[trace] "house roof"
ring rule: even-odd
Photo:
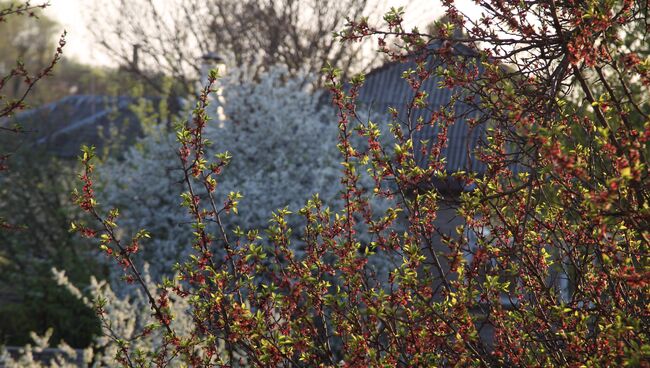
[[[77,157],[81,145],[93,145],[100,148],[111,138],[111,131],[119,133],[120,139],[125,138],[130,142],[142,133],[138,119],[130,106],[137,101],[133,98],[121,96],[73,95],[37,108],[25,111],[11,118],[10,124],[19,123],[28,133],[30,142],[60,157]]]
[[[366,76],[364,85],[360,88],[358,101],[362,103],[374,113],[386,113],[390,107],[397,109],[399,119],[403,121],[407,118],[408,106],[415,93],[402,77],[403,72],[416,68],[416,64],[413,60],[405,62],[390,62],[370,72]],[[448,142],[447,147],[443,149],[442,154],[447,160],[446,169],[450,172],[462,171],[484,172],[486,166],[478,161],[471,152],[476,148],[483,133],[483,126],[472,129],[466,122],[468,118],[478,118],[480,114],[476,109],[466,104],[459,102],[454,105],[454,112],[457,117],[455,123],[449,126],[447,136]],[[429,110],[422,109],[414,111],[412,119],[420,117],[427,121],[433,111],[438,111],[441,107],[450,105],[452,95],[460,90],[441,87],[441,77],[433,76],[424,82],[421,89],[429,94],[428,98]],[[420,131],[415,132],[413,144],[417,163],[421,166],[426,166],[428,158],[420,153],[423,141],[427,144],[428,148],[435,144],[440,128],[438,124],[424,126]],[[459,55],[475,56],[468,47],[461,45],[455,45],[453,52]],[[444,66],[438,58],[432,53],[427,61],[428,67]],[[428,47],[434,48],[440,45],[439,41]]]

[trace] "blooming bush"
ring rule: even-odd
[[[212,159],[208,105],[218,76],[212,73],[189,122],[182,123],[177,131],[182,204],[192,228],[191,236],[178,241],[192,242],[191,254],[175,268],[177,276],[153,287],[146,282],[134,260],[151,235],[143,229],[131,237],[122,235],[118,210],[101,211],[94,194],[93,149],[84,148],[82,187],[75,195],[78,205],[96,219],[96,224],[74,224],[75,229],[98,240],[102,249],[123,268],[125,280],[140,287],[154,317],[161,344],[146,356],[126,343],[116,356],[125,366],[161,366],[171,360],[194,366],[375,366],[639,366],[648,361],[648,245],[650,241],[648,165],[650,130],[647,105],[630,92],[630,85],[648,85],[648,63],[631,50],[615,48],[625,25],[647,24],[644,2],[519,2],[487,1],[480,20],[467,19],[450,1],[445,1],[448,23],[436,25],[433,35],[404,31],[401,11],[395,8],[385,16],[386,28],[374,28],[362,18],[338,35],[346,42],[376,35],[381,50],[397,61],[411,60],[416,66],[402,75],[414,94],[405,116],[392,109],[394,146],[383,145],[379,125],[358,117],[356,101],[364,76],[354,77],[346,88],[335,69],[325,70],[338,117],[341,204],[328,208],[322,197],[312,197],[297,213],[304,225],[297,231],[292,228],[290,210],[274,211],[266,233],[229,226],[242,198],[235,192],[223,192],[232,158],[223,152]],[[481,115],[464,123],[483,129],[482,142],[470,152],[486,166],[483,172],[446,172],[442,148],[447,144],[446,127],[457,122],[453,110],[432,105],[421,85],[430,77],[442,78],[442,86],[456,90],[451,101],[474,105]],[[443,200],[456,200],[456,213],[465,221],[454,233],[443,232],[437,221]],[[170,302],[178,297],[187,300],[192,322],[189,334],[176,330]],[[424,150],[425,164],[416,164],[413,135],[426,126],[438,126],[440,132]],[[457,181],[462,189],[452,198],[432,184],[432,178]],[[372,257],[398,260],[384,278],[368,263]],[[376,183],[373,190],[364,190],[359,173],[368,171]],[[445,61],[445,67],[431,67],[427,62],[432,55]],[[375,206],[374,197],[394,201],[388,209]],[[568,103],[571,91],[589,104]],[[141,178],[147,185],[158,179],[150,175]],[[353,135],[364,137],[365,144],[355,142]],[[608,91],[595,95],[595,85]],[[217,144],[227,135],[215,135]]]
[[[28,344],[18,352],[17,358],[14,358],[5,348],[0,348],[0,361],[8,368],[42,368],[46,367],[67,368],[77,368],[79,362],[88,363],[92,354],[92,349],[87,349],[80,352],[72,348],[64,342],[60,342],[57,347],[58,353],[53,354],[50,360],[44,361],[45,360],[35,358],[35,354],[42,354],[45,350],[50,348],[50,340],[53,332],[50,328],[42,337],[32,331],[31,337],[35,345]]]
[[[226,219],[229,227],[240,226],[242,231],[265,228],[271,211],[284,206],[297,211],[313,193],[318,193],[329,202],[335,202],[340,188],[337,183],[338,161],[336,146],[336,125],[332,123],[333,109],[320,104],[320,93],[311,93],[301,84],[302,78],[289,78],[282,69],[277,68],[261,77],[260,81],[241,81],[239,73],[233,72],[219,83],[223,91],[222,106],[214,104],[207,113],[214,118],[206,127],[203,136],[214,144],[206,148],[206,155],[211,157],[220,152],[230,152],[222,158],[230,163],[214,169],[218,173],[223,170],[224,174],[218,184],[218,196],[214,199],[219,203],[226,201],[228,193],[239,191],[245,196],[237,199],[239,214]],[[175,147],[176,133],[159,127],[127,152],[123,159],[110,161],[97,168],[103,184],[98,193],[100,202],[115,205],[124,215],[120,224],[125,230],[133,232],[143,228],[151,232],[152,240],[143,249],[144,259],[150,262],[153,275],[169,274],[173,266],[191,247],[186,236],[191,220],[186,210],[179,206],[184,177]],[[217,107],[221,107],[223,111],[220,120]]]
[[[76,300],[95,310],[102,319],[104,334],[97,337],[92,345],[82,350],[74,349],[62,340],[56,345],[52,344],[53,329],[48,329],[42,337],[32,331],[31,336],[34,344],[27,344],[14,356],[4,349],[0,349],[0,360],[9,368],[17,367],[36,368],[47,367],[76,368],[81,363],[91,366],[113,367],[127,364],[119,358],[126,350],[136,352],[146,360],[146,354],[163,346],[161,334],[155,328],[155,318],[148,312],[148,299],[139,289],[125,291],[122,287],[119,292],[115,292],[107,281],[101,281],[91,276],[89,285],[81,290],[70,281],[66,272],[53,268],[51,273],[54,281],[57,285],[68,292]],[[189,335],[192,329],[192,322],[188,315],[188,306],[185,299],[179,299],[170,304],[170,309],[176,317],[173,322],[174,328],[181,335],[185,334]],[[155,287],[149,276],[148,269],[144,269],[143,278],[146,285],[151,288]],[[48,354],[47,350],[53,347],[57,349]],[[39,357],[45,353],[51,359]],[[172,362],[171,366],[179,366],[178,362]]]

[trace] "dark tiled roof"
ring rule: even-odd
[[[137,118],[129,106],[136,102],[133,98],[89,95],[73,95],[52,103],[18,114],[10,120],[10,124],[18,123],[27,131],[31,143],[61,157],[74,157],[79,154],[81,145],[93,145],[101,149],[113,129],[119,134],[119,138],[131,142],[142,132]]]
[[[415,93],[401,76],[407,69],[415,69],[416,63],[412,62],[391,62],[367,74],[365,82],[359,93],[359,101],[376,113],[386,113],[390,107],[396,108],[399,112],[398,118],[404,121],[407,117],[407,108]],[[442,153],[447,161],[446,169],[450,172],[463,170],[481,173],[486,169],[471,153],[477,146],[483,132],[482,128],[471,129],[466,122],[466,118],[478,118],[479,114],[474,108],[459,102],[454,107],[454,114],[458,117],[448,130],[448,144]],[[441,77],[432,77],[424,82],[421,89],[429,94],[428,101],[430,105],[429,110],[437,111],[440,107],[450,105],[452,94],[460,91],[440,87]],[[429,148],[435,143],[440,126],[436,124],[432,126],[428,125],[414,134],[414,147],[418,164],[424,166],[427,162],[427,157],[420,154],[421,142],[426,140]],[[431,111],[419,110],[412,115],[413,122],[420,116],[427,122]],[[427,63],[429,67],[443,66],[435,56],[430,56]],[[471,56],[467,48],[457,46],[454,51]]]

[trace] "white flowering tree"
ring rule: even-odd
[[[325,103],[321,103],[322,93],[311,91],[302,84],[303,79],[292,79],[281,69],[275,69],[259,77],[258,81],[242,81],[242,73],[232,72],[220,80],[222,97],[211,105],[210,115],[212,119],[204,134],[214,143],[211,148],[212,154],[227,152],[233,157],[222,176],[217,190],[223,201],[232,190],[242,192],[237,216],[228,216],[229,225],[240,226],[244,230],[266,228],[272,211],[286,207],[295,212],[316,192],[329,206],[336,202],[341,188],[338,176],[341,169],[339,153],[336,147],[337,131],[335,111]],[[179,160],[175,134],[161,128],[153,131],[127,152],[121,160],[110,160],[97,168],[105,184],[99,191],[100,203],[121,209],[120,224],[127,231],[148,230],[153,238],[143,248],[144,259],[150,262],[152,274],[157,275],[163,270],[169,271],[190,246],[187,235],[191,230],[186,210],[179,206],[184,177]]]

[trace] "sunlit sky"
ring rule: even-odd
[[[46,9],[46,14],[57,20],[61,25],[61,32],[65,29],[68,33],[66,38],[65,55],[76,58],[83,62],[91,64],[110,65],[111,63],[109,58],[103,55],[99,46],[94,45],[92,35],[88,32],[87,11],[84,7],[90,4],[99,2],[101,0],[50,0],[51,6]]]
[[[102,52],[102,48],[98,45],[94,44],[92,36],[88,30],[88,6],[104,2],[101,0],[50,0],[51,6],[46,10],[46,14],[58,20],[61,25],[61,30],[66,29],[68,33],[65,51],[66,56],[75,58],[85,63],[97,65],[113,65],[111,59]],[[407,6],[406,23],[410,26],[424,26],[443,13],[439,0],[374,0],[383,12],[392,6]],[[475,6],[471,0],[458,1],[459,8],[466,12],[472,13]],[[153,0],[163,4],[167,0]],[[132,1],[146,1],[144,0],[128,0]]]

